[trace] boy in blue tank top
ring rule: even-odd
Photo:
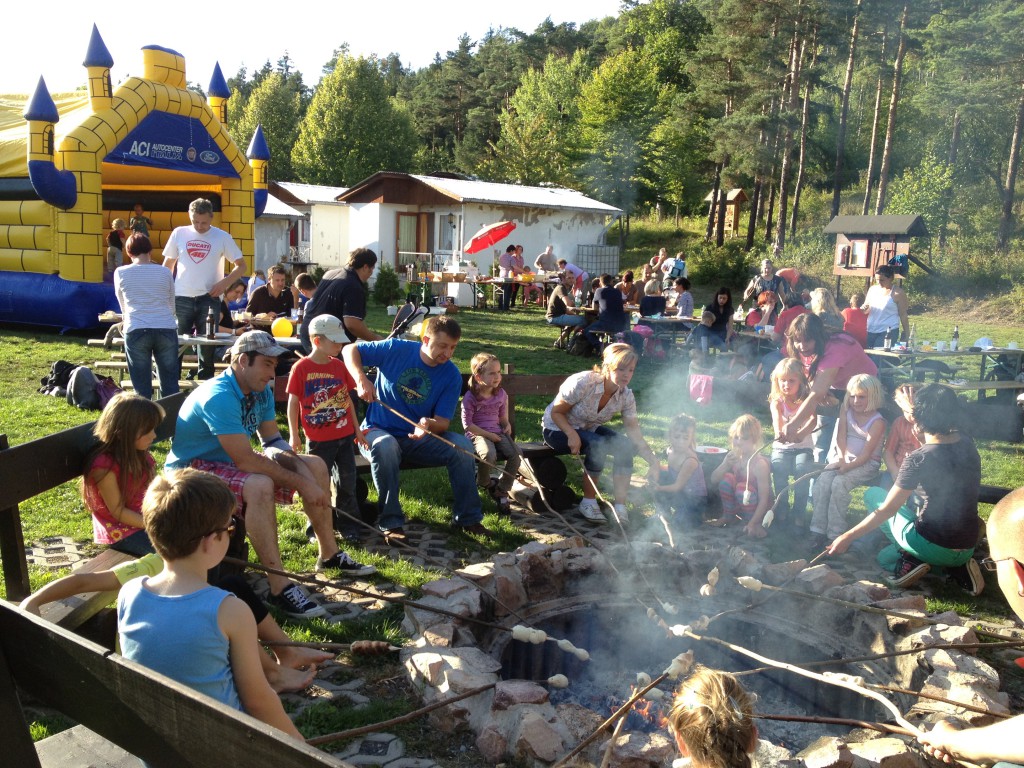
[[[133,580],[123,587],[118,598],[118,628],[123,656],[242,711],[300,740],[302,736],[287,715],[263,673],[256,638],[256,622],[250,609],[232,594],[206,583],[207,571],[223,559],[228,545],[236,501],[226,482],[211,474],[189,468],[158,475],[148,488],[141,508],[146,531],[166,566],[160,574]]]

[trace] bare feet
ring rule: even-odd
[[[305,670],[295,669],[280,665],[275,665],[265,670],[268,683],[276,693],[298,692],[304,690],[311,684],[316,672],[316,664],[312,664]]]
[[[277,658],[280,665],[291,669],[300,670],[308,666],[319,664],[336,658],[336,654],[318,649],[289,646],[274,646],[272,649]]]

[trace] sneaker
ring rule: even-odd
[[[305,530],[305,534],[310,544],[317,544],[318,542],[314,529],[312,524],[308,524]]]
[[[476,523],[468,525],[460,525],[456,524],[454,527],[461,532],[472,535],[487,536],[494,536],[493,532],[480,523]]]
[[[902,553],[895,569],[891,583],[893,586],[903,588],[910,587],[927,574],[930,570],[930,565],[922,562],[911,556],[905,553]]]
[[[316,571],[321,572],[329,570],[339,571],[342,575],[355,576],[366,576],[374,574],[377,570],[374,566],[361,564],[354,560],[346,552],[339,551],[325,561],[318,557],[316,565]]]
[[[983,591],[985,587],[984,577],[977,561],[972,557],[967,562],[960,566],[948,568],[948,575],[961,587],[972,596],[979,596]]]
[[[291,583],[278,595],[268,594],[266,603],[293,618],[310,618],[326,616],[327,612],[323,606],[310,599],[297,584]]]
[[[606,522],[606,519],[600,508],[599,504],[596,499],[588,499],[584,498],[579,503],[579,511],[582,516],[589,520],[600,522]]]
[[[624,525],[629,523],[629,514],[625,504],[616,503],[614,506],[615,513],[619,520]]]

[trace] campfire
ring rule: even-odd
[[[825,564],[806,569],[806,562],[767,564],[738,548],[681,553],[655,543],[609,546],[603,552],[572,539],[550,545],[534,543],[462,570],[459,578],[426,584],[422,602],[460,615],[462,622],[418,608],[408,608],[404,627],[417,641],[402,653],[407,669],[429,703],[491,683],[493,688],[433,712],[433,725],[443,731],[471,727],[483,758],[494,763],[513,757],[543,765],[557,764],[628,701],[629,713],[581,751],[583,759],[600,765],[612,737],[610,765],[667,766],[677,754],[662,722],[677,683],[665,674],[684,675],[693,662],[739,674],[745,687],[758,695],[757,714],[811,719],[816,722],[759,721],[763,750],[771,751],[770,763],[787,756],[846,748],[911,752],[913,739],[851,728],[851,722],[894,724],[900,711],[911,721],[891,727],[894,733],[951,712],[981,723],[988,716],[908,693],[929,690],[998,714],[1006,711],[1006,697],[998,692],[998,676],[968,653],[928,647],[977,641],[954,615],[928,621],[922,600],[892,603],[887,588],[866,582],[847,584]],[[758,656],[800,667],[802,675],[763,664]],[[878,694],[880,685],[908,692]],[[755,593],[750,580],[766,588]]]

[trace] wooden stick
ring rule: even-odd
[[[317,737],[306,739],[306,743],[313,746],[354,737],[386,729],[415,719],[435,710],[448,705],[479,694],[495,687],[497,682],[475,688],[453,697],[438,701],[401,716],[377,723]]]
[[[741,646],[710,636],[701,636],[687,629],[683,634],[695,640],[709,642],[716,644],[776,668],[786,670],[798,675],[805,677],[827,684],[845,688],[875,700],[892,712],[897,723],[915,734],[919,731],[904,718],[901,712],[889,699],[878,693],[852,681],[838,677],[830,677],[810,671],[800,666],[776,660],[763,656]]]
[[[561,768],[571,759],[581,752],[595,740],[599,737],[601,733],[616,722],[627,713],[633,704],[668,677],[667,673],[663,673],[651,681],[648,685],[638,689],[633,695],[608,718],[602,723],[585,739],[572,750],[551,767],[553,768]]]
[[[444,609],[410,600],[374,593],[334,581],[327,580],[329,585],[340,590],[347,591],[360,596],[369,597],[404,606],[439,614],[459,620],[473,623],[490,628],[511,631],[510,629],[499,624],[461,615]],[[241,560],[233,557],[225,557],[222,562],[237,565],[267,573],[283,576],[292,580],[322,587],[324,582],[314,578]]]
[[[622,717],[618,721],[615,726],[607,744],[600,768],[608,768],[610,762],[617,737],[620,735],[626,721],[626,717]]]
[[[992,649],[1024,646],[1024,639],[1011,641],[986,643],[957,643],[937,644],[917,647],[856,657],[851,657],[808,662],[803,662],[803,667],[816,667],[847,664],[877,660],[924,652],[930,650],[965,650]],[[775,667],[769,665],[732,673],[739,677],[769,671]]]
[[[894,686],[866,683],[866,685],[875,689],[901,694],[915,696],[921,698],[940,702],[950,704],[965,710],[987,715],[1001,719],[1009,719],[1014,715],[994,712],[985,708],[950,699],[945,697],[902,688]]]
[[[883,733],[892,733],[910,736],[916,736],[918,732],[912,732],[905,728],[889,724],[837,717],[788,715],[754,713],[751,717],[758,719],[778,721],[812,723],[841,725],[868,729]]]

